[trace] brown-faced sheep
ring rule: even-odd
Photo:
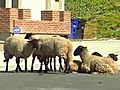
[[[20,58],[26,59],[25,60],[25,71],[27,71],[27,59],[31,54],[34,50],[34,46],[28,41],[28,42],[23,38],[19,36],[12,36],[8,37],[5,41],[4,46],[4,58],[5,58],[4,62],[6,62],[6,70],[5,70],[7,73],[8,69],[8,63],[10,58],[11,60],[14,55],[16,57],[16,61],[17,65],[16,72],[19,70],[22,71],[19,64],[20,62]]]
[[[74,53],[75,57],[76,55],[80,55],[82,62],[81,69],[83,72],[92,73],[94,72],[108,74],[114,74],[118,73],[118,66],[115,61],[114,62],[112,58],[104,57],[97,56],[93,55],[90,55],[88,50],[87,47],[82,46],[78,46],[75,50]]]

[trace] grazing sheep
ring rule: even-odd
[[[97,56],[93,55],[90,55],[88,50],[87,47],[82,46],[78,46],[75,50],[74,53],[75,57],[76,55],[80,55],[82,62],[81,69],[83,72],[92,73],[94,72],[106,74],[114,74],[118,73],[118,67],[114,60],[112,58],[104,57]]]
[[[51,36],[40,36],[40,35],[36,35],[32,33],[28,33],[26,34],[25,39],[29,39],[30,41],[31,39],[40,39],[41,41],[45,41],[46,39],[52,38],[57,36],[53,36],[51,37]],[[33,71],[33,66],[35,59],[36,56],[39,57],[40,59],[39,61],[41,62],[40,73],[42,69],[42,63],[44,60],[40,61],[41,59],[40,57],[42,57],[43,56],[38,53],[40,51],[36,50],[34,51],[32,56],[33,56],[33,59],[32,59],[31,71]],[[56,71],[56,60],[55,61],[56,57],[49,57],[47,58],[47,65],[50,60],[50,69],[48,68],[49,70],[53,71],[53,69],[52,69],[52,58],[54,60],[54,71]],[[63,70],[63,67],[62,67],[62,61],[61,58],[59,57],[59,64],[60,64],[59,71]],[[42,58],[43,59],[43,58]],[[44,59],[45,59],[45,58]]]
[[[11,60],[14,55],[16,57],[16,61],[17,65],[16,71],[17,73],[18,69],[21,71],[22,71],[19,64],[20,62],[20,58],[24,58],[25,60],[25,71],[27,71],[27,59],[31,54],[34,50],[34,48],[30,41],[27,42],[25,39],[19,36],[12,36],[8,37],[5,41],[4,46],[4,58],[5,58],[4,62],[6,62],[6,70],[5,70],[7,73],[8,69],[8,63],[10,58]]]

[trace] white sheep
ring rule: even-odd
[[[82,46],[78,46],[75,50],[74,53],[75,57],[76,55],[80,55],[82,61],[81,70],[84,72],[91,73],[95,72],[109,74],[114,74],[118,73],[118,66],[115,61],[111,58],[107,57],[103,57],[92,55],[90,55],[88,50],[87,47]]]
[[[54,37],[61,37],[57,35],[57,36],[54,35],[54,36],[49,35],[51,36],[46,35],[48,36],[44,35],[43,36],[39,35],[36,35],[32,33],[27,33],[25,37],[25,39],[30,39],[28,40],[35,39],[40,39],[42,41],[46,41],[44,40],[49,39]],[[38,53],[40,51],[36,50],[35,50],[32,55],[33,59],[32,58],[31,71],[33,71],[33,66],[35,59],[36,56],[39,60],[39,62],[41,63],[40,67],[41,66],[39,70],[41,73],[42,67],[42,62],[45,60],[42,60],[46,58],[42,57],[42,55]],[[47,60],[47,65],[50,60],[50,70],[48,67],[49,70],[53,71],[52,66],[52,61],[54,58],[54,71],[56,71],[56,56],[54,57],[48,57]],[[59,58],[59,65],[60,63],[59,71],[63,70],[62,63],[62,61],[60,57]]]
[[[8,69],[8,63],[10,58],[11,60],[14,55],[16,57],[16,61],[17,65],[16,71],[18,71],[18,68],[21,72],[22,71],[19,64],[20,62],[20,58],[26,59],[25,60],[25,71],[27,71],[27,59],[31,54],[34,50],[34,48],[32,44],[30,44],[32,43],[28,41],[28,42],[23,38],[20,36],[12,36],[8,37],[5,41],[4,46],[4,58],[5,58],[4,62],[6,62],[6,70],[5,70],[7,73]]]
[[[69,72],[70,67],[69,66],[69,65],[72,61],[72,51],[73,49],[71,41],[62,37],[53,37],[49,38],[44,39],[46,40],[36,39],[31,39],[31,43],[32,41],[34,45],[37,49],[38,51],[39,49],[39,53],[38,54],[43,56],[44,57],[53,57],[57,56],[64,59],[65,63],[65,71],[63,72]],[[45,72],[47,72],[47,65],[45,65]],[[46,61],[45,59],[44,61]]]

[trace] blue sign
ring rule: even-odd
[[[15,26],[14,28],[13,26],[13,33],[18,34],[19,34],[21,30],[19,26]]]

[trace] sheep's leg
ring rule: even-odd
[[[17,66],[15,71],[18,72],[18,68],[19,70],[20,71],[22,72],[22,70],[19,64],[20,62],[20,58],[16,58],[16,62]]]
[[[54,57],[54,70],[56,73],[56,57]]]
[[[8,72],[8,67],[9,59],[4,61],[6,62],[6,68],[5,72]]]
[[[43,71],[42,70],[42,62],[44,62],[39,60],[41,64],[40,67],[39,72]]]
[[[44,58],[42,57],[40,57],[38,58],[41,65],[40,66],[39,72],[43,71],[42,70],[43,63],[44,59],[43,61]]]
[[[33,72],[33,67],[35,59],[35,56],[33,56],[31,67],[31,71]]]
[[[48,68],[49,60],[50,62],[49,57],[45,60],[47,60],[46,62],[47,64],[47,68],[49,69],[46,70],[50,71],[50,69]]]
[[[62,60],[60,56],[59,59],[60,68],[59,66],[59,72],[61,72],[61,68],[63,70],[62,64]]]
[[[27,59],[25,59],[25,72],[27,72]]]
[[[52,66],[52,57],[50,57],[50,70],[53,71]]]
[[[64,61],[65,65],[65,70],[64,71],[65,73],[69,73],[70,72],[70,68],[69,63],[68,61]]]
[[[49,59],[45,57],[44,62],[45,67],[45,71],[43,72],[47,73],[48,69],[47,59]]]

